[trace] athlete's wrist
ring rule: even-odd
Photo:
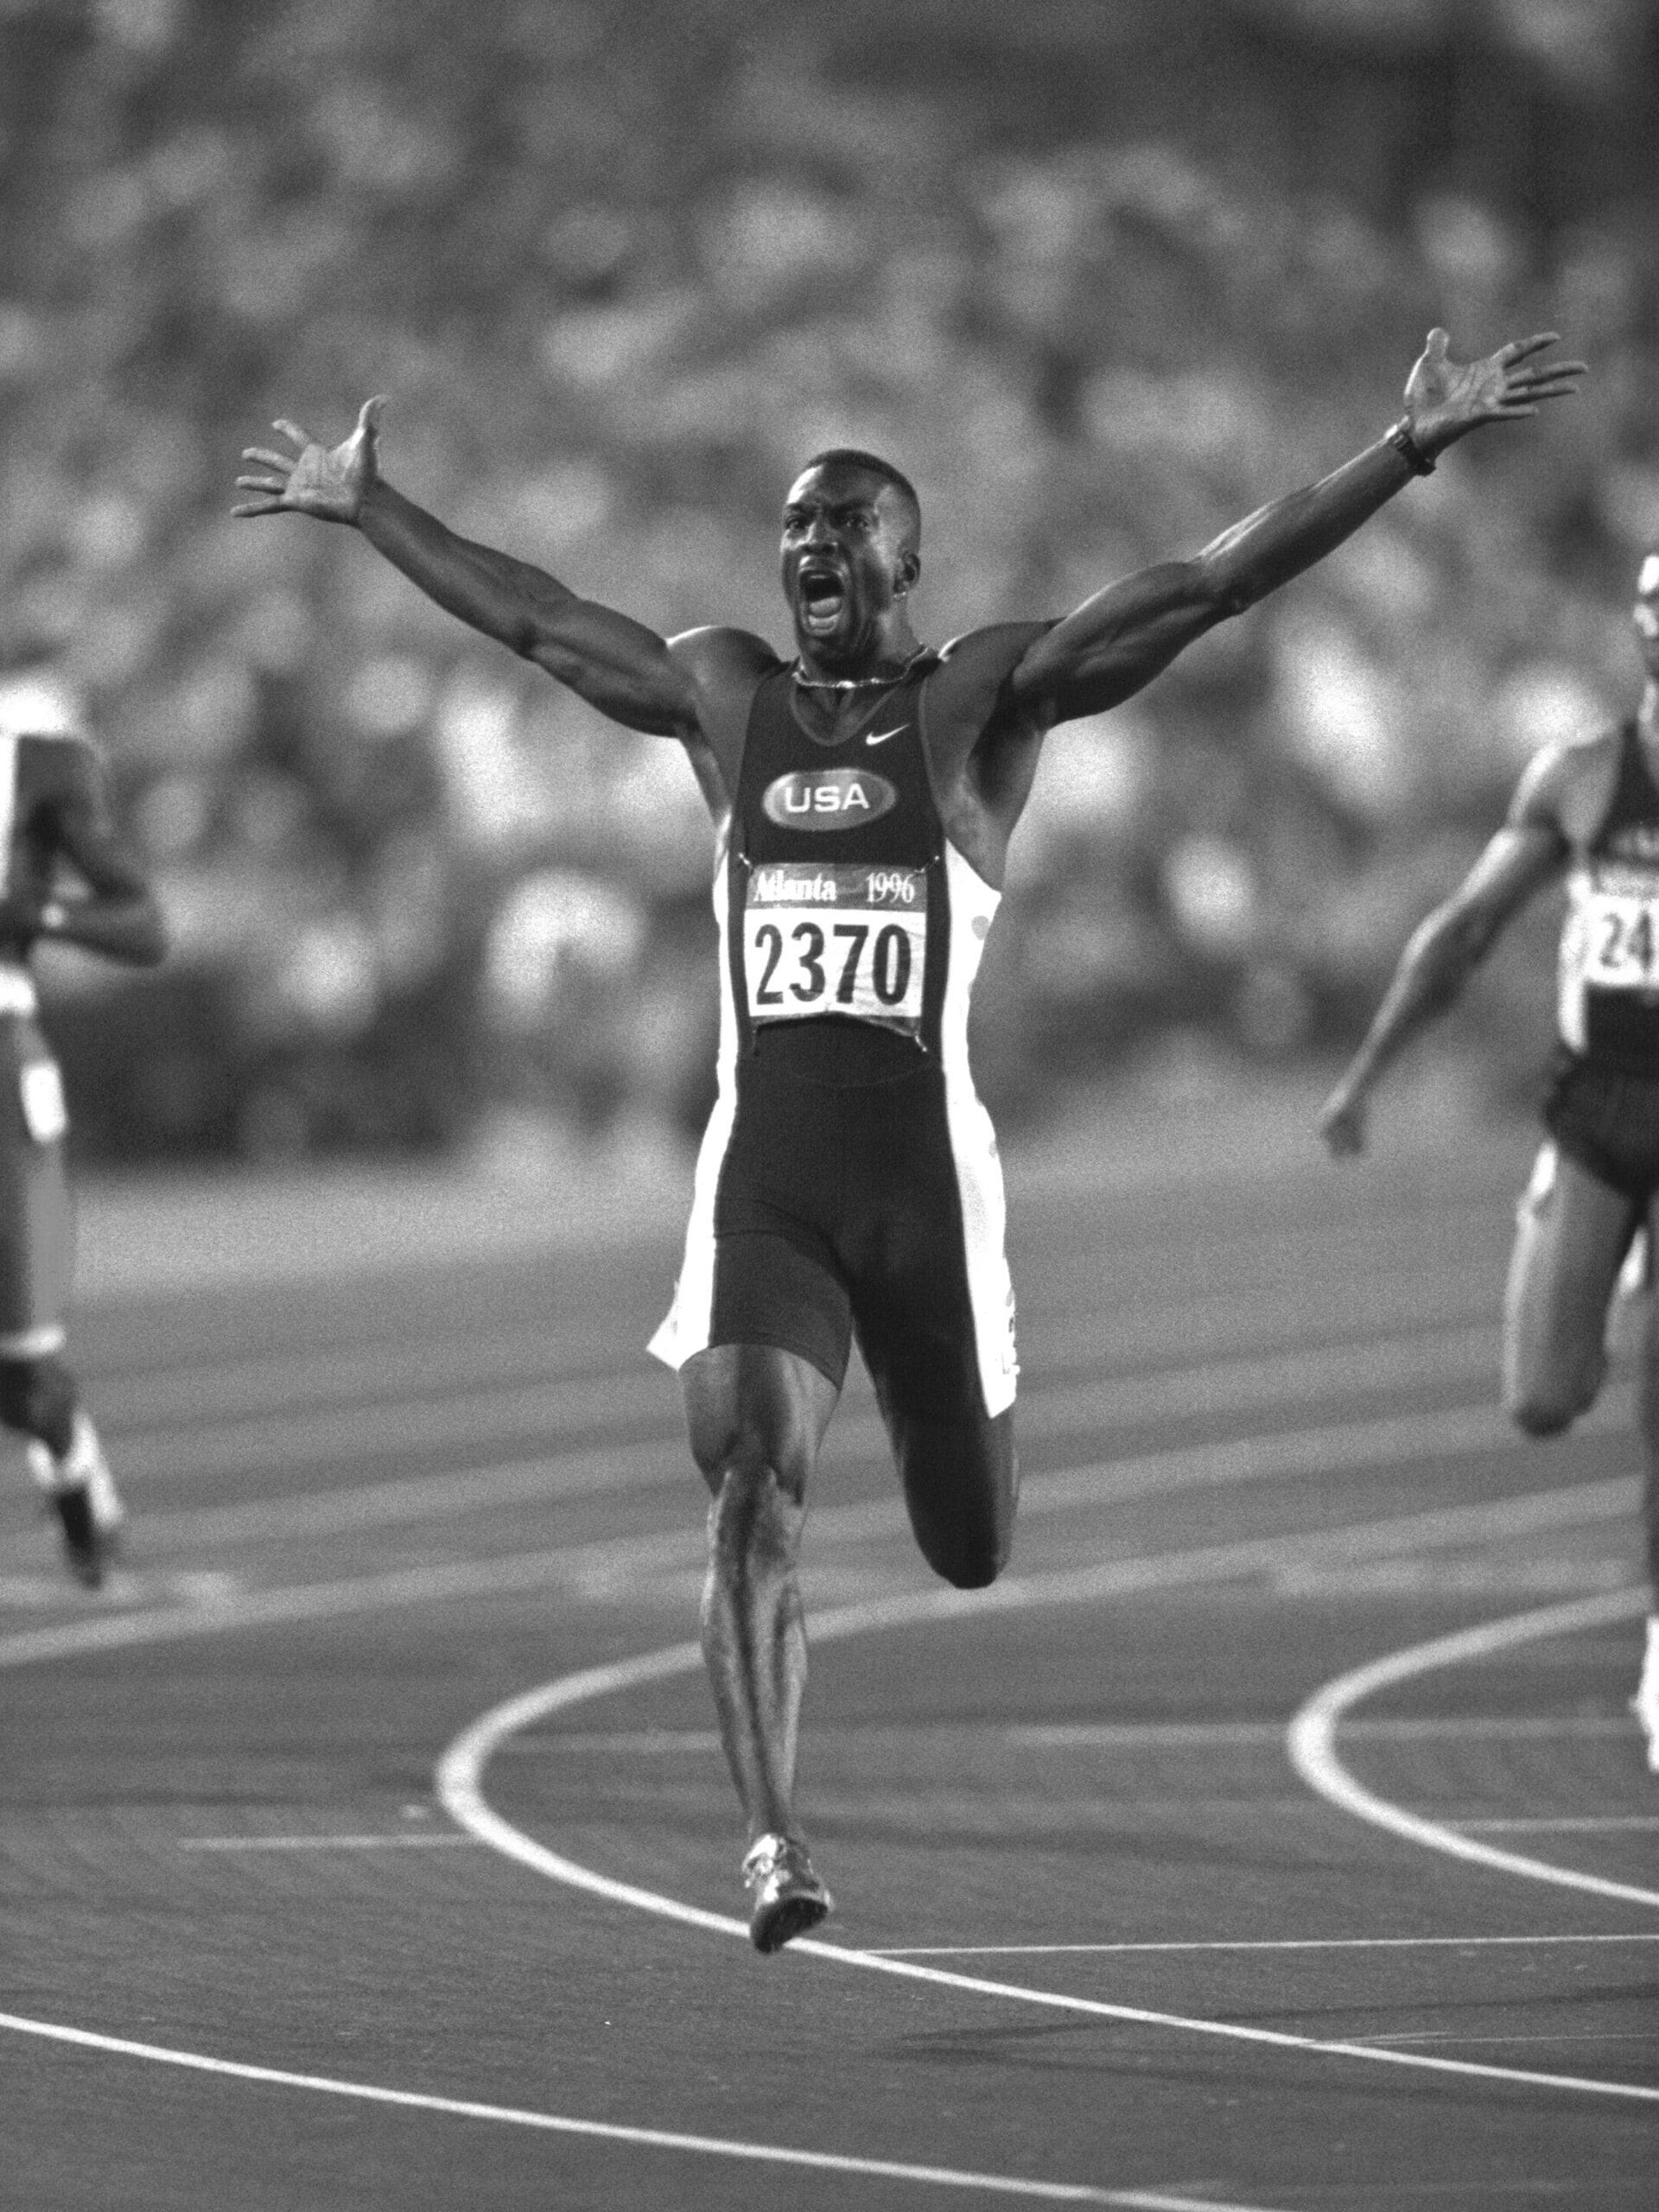
[[[1436,464],[1435,458],[1418,439],[1408,416],[1402,416],[1385,434],[1384,441],[1398,452],[1414,474],[1423,476],[1433,473]]]

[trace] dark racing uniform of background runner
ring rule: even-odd
[[[149,963],[162,956],[162,918],[145,883],[111,826],[104,771],[93,747],[77,734],[0,735],[0,1421],[27,1436],[29,1467],[56,1513],[71,1570],[90,1587],[102,1581],[123,1513],[97,1433],[62,1357],[73,1262],[71,1204],[64,1153],[69,1122],[59,1071],[40,1024],[29,955],[41,938],[54,938],[124,961]],[[78,893],[60,882],[65,869],[79,880]]]
[[[1556,1055],[1541,1112],[1547,1135],[1519,1207],[1503,1306],[1503,1395],[1506,1410],[1529,1436],[1557,1435],[1594,1402],[1608,1370],[1608,1320],[1622,1267],[1640,1232],[1649,1276],[1659,1212],[1659,554],[1642,563],[1631,619],[1648,677],[1637,716],[1588,738],[1546,746],[1524,771],[1504,822],[1454,892],[1412,934],[1359,1050],[1324,1107],[1319,1125],[1339,1156],[1364,1148],[1370,1092],[1413,1036],[1449,1006],[1509,923],[1541,888],[1566,880],[1567,911],[1558,950]],[[1643,1508],[1649,1609],[1633,1709],[1646,1741],[1649,1766],[1659,1773],[1659,1300],[1649,1298],[1637,1371],[1637,1426],[1644,1467]]]
[[[1572,857],[1567,880],[1568,907],[1559,951],[1557,1014],[1560,1052],[1544,1109],[1544,1123],[1560,1149],[1630,1201],[1631,1234],[1644,1218],[1659,1184],[1659,792],[1632,720],[1600,744],[1616,753],[1613,791],[1602,819]]]
[[[779,574],[794,634],[791,662],[753,632],[715,625],[666,639],[517,558],[459,536],[385,482],[377,468],[378,399],[365,404],[351,437],[328,449],[288,421],[275,426],[289,448],[248,448],[238,514],[300,513],[352,526],[440,606],[536,664],[615,721],[682,744],[721,840],[723,1014],[720,1100],[702,1151],[677,1300],[656,1348],[679,1365],[691,1453],[711,1495],[702,1635],[723,1745],[748,1821],[752,1939],[770,1952],[830,1909],[795,1821],[792,1792],[807,1649],[797,1567],[809,1485],[855,1332],[875,1370],[914,1535],[931,1566],[963,1587],[991,1582],[1009,1557],[1014,1511],[1012,1320],[1001,1254],[1001,1196],[988,1130],[966,1076],[965,1024],[971,976],[1048,729],[1107,710],[1143,687],[1192,642],[1325,556],[1459,438],[1572,391],[1582,365],[1537,359],[1550,335],[1510,343],[1476,364],[1454,363],[1438,329],[1408,379],[1404,419],[1330,474],[1260,508],[1191,557],[1156,563],[1106,587],[1063,618],[981,629],[933,656],[911,628],[908,597],[921,572],[921,515],[914,486],[880,456],[843,447],[812,457],[784,505]]]

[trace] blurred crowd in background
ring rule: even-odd
[[[788,641],[775,564],[779,504],[800,460],[830,442],[874,447],[916,480],[926,518],[918,627],[935,642],[988,620],[1056,614],[1135,566],[1184,552],[1379,435],[1432,323],[1465,359],[1541,327],[1592,367],[1584,395],[1535,423],[1481,433],[1311,575],[1205,640],[1125,709],[1056,734],[1021,835],[975,1020],[976,1068],[999,1116],[1038,1117],[1071,1087],[1147,1069],[1294,1064],[1351,1042],[1416,918],[1461,874],[1538,744],[1628,710],[1639,684],[1628,618],[1635,568],[1659,530],[1659,34],[1649,0],[0,0],[0,722],[77,721],[98,738],[175,932],[168,965],[136,979],[64,953],[43,977],[86,1154],[299,1157],[337,1148],[452,1145],[505,1110],[601,1131],[631,1120],[694,1130],[713,1094],[712,833],[678,748],[620,731],[430,606],[346,529],[228,517],[241,449],[286,416],[331,443],[381,391],[385,474],[463,533],[516,553],[664,632],[718,620]],[[1529,1084],[1548,1035],[1552,912],[1541,909],[1483,975],[1458,1031],[1481,1081],[1500,1094]]]

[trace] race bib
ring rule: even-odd
[[[1597,891],[1586,897],[1584,908],[1585,982],[1601,989],[1659,990],[1659,896],[1647,897],[1634,893]]]
[[[26,1064],[20,1071],[20,1096],[25,1124],[31,1139],[39,1143],[50,1143],[62,1138],[68,1129],[67,1106],[60,1072],[56,1065],[48,1060]]]
[[[841,1014],[916,1035],[920,1029],[925,971],[928,886],[926,868],[842,862],[816,865],[759,864],[749,870],[743,917],[743,963],[749,1014],[755,1023]]]

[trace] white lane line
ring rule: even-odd
[[[572,1392],[575,1404],[594,1385],[642,1408],[664,1402],[665,1378],[652,1366],[600,1366],[591,1357],[549,1370],[553,1349],[546,1322],[506,1323],[487,1335],[423,1332],[250,1357],[129,1368],[100,1362],[92,1380],[120,1416],[109,1433],[124,1448],[147,1431],[281,1413],[302,1402],[313,1412],[395,1396],[397,1391],[537,1383]],[[1163,1357],[1174,1344],[1198,1359],[1264,1351],[1287,1335],[1304,1347],[1311,1328],[1331,1325],[1333,1309],[1300,1279],[1294,1291],[1271,1290],[1242,1301],[1236,1294],[1117,1309],[1096,1306],[1081,1316],[1072,1306],[1043,1315],[1035,1327],[1027,1384],[1038,1389],[1094,1359],[1120,1375],[1137,1355]],[[1376,1271],[1360,1285],[1345,1279],[1339,1324],[1349,1340],[1310,1347],[1310,1355],[1364,1360],[1372,1345],[1399,1332],[1463,1336],[1483,1332],[1487,1369],[1495,1368],[1499,1330],[1490,1267],[1483,1262],[1426,1283],[1419,1267]]]
[[[1363,2039],[1379,2045],[1452,2042],[1482,2046],[1545,2044],[1553,2045],[1572,2042],[1603,2044],[1635,2042],[1651,2049],[1652,2031],[1616,2031],[1573,2030],[1552,2033],[1483,2035],[1459,2031],[1424,2031],[1416,2034],[1381,2036]]]
[[[599,1493],[625,1487],[685,1486],[691,1482],[681,1445],[647,1440],[429,1475],[213,1509],[146,1516],[143,1529],[159,1546],[290,1539],[475,1512],[493,1504]],[[1174,1491],[1413,1464],[1427,1457],[1504,1452],[1511,1441],[1496,1408],[1481,1406],[1304,1428],[1092,1461],[1027,1476],[1021,1486],[1021,1518]],[[1637,1478],[1619,1477],[1523,1495],[1511,1501],[1516,1535],[1537,1534],[1565,1509],[1572,1520],[1623,1518],[1637,1510]],[[905,1523],[903,1501],[889,1496],[860,1503],[815,1508],[810,1522],[814,1543],[874,1538]],[[1628,1420],[1628,1393],[1613,1390],[1577,1425],[1580,1435],[1610,1430]],[[877,1421],[861,1416],[838,1432],[838,1450],[886,1450]],[[1480,1541],[1491,1541],[1491,1505],[1447,1510],[1478,1516]],[[1022,1419],[1021,1433],[1029,1442],[1041,1424]],[[1567,1508],[1574,1497],[1586,1500],[1582,1514]]]
[[[512,1438],[556,1438],[573,1426],[604,1429],[664,1419],[675,1406],[660,1384],[650,1389],[608,1377],[599,1382],[542,1382],[350,1405],[310,1412],[259,1415],[148,1433],[115,1444],[119,1478],[130,1484],[162,1475],[172,1478],[258,1473],[340,1458],[385,1459],[414,1450],[463,1447]]]
[[[1551,1816],[1471,1819],[1451,1821],[1446,1824],[1462,1833],[1514,1832],[1603,1833],[1621,1831],[1659,1829],[1659,1815],[1588,1815],[1563,1817]]]
[[[897,2181],[1057,2202],[1092,2203],[1122,2208],[1122,2212],[1268,2212],[1263,2208],[1157,2190],[1121,2190],[883,2160],[663,2130],[580,2120],[569,2116],[404,2090],[241,2063],[0,2012],[0,2030],[213,2075],[362,2102],[658,2150],[696,2153],[753,2164]]]
[[[1350,1738],[1389,1742],[1490,1741],[1629,1738],[1630,1723],[1622,1717],[1576,1714],[1559,1716],[1464,1715],[1361,1719],[1344,1723],[1344,1732]],[[1202,1749],[1230,1745],[1281,1745],[1285,1732],[1282,1721],[1257,1722],[1125,1724],[1020,1724],[1006,1730],[1006,1739],[1019,1746],[1125,1749]],[[818,1729],[817,1740],[834,1732]],[[975,1732],[982,1741],[986,1731]]]
[[[311,1412],[365,1402],[386,1402],[405,1389],[429,1399],[440,1390],[524,1385],[571,1390],[578,1405],[587,1386],[607,1388],[613,1395],[654,1378],[653,1370],[630,1372],[589,1359],[556,1368],[549,1325],[544,1321],[499,1328],[484,1336],[467,1331],[438,1335],[416,1333],[338,1347],[332,1344],[278,1353],[129,1370],[104,1367],[94,1384],[118,1412],[121,1425],[110,1432],[124,1444],[142,1433],[277,1414],[301,1402]],[[661,1403],[660,1386],[652,1397]]]
[[[1309,1338],[1333,1329],[1346,1336],[1346,1350],[1410,1324],[1427,1331],[1483,1325],[1488,1330],[1489,1368],[1495,1370],[1500,1330],[1493,1265],[1484,1260],[1426,1281],[1421,1262],[1370,1274],[1358,1284],[1349,1267],[1338,1282],[1323,1283],[1304,1272],[1287,1283],[1255,1274],[1247,1290],[1224,1290],[1173,1301],[1141,1299],[1130,1306],[1101,1309],[1097,1262],[1085,1296],[1069,1306],[1065,1282],[1050,1281],[1044,1294],[1058,1302],[1044,1307],[1033,1299],[1021,1300],[1021,1333],[1032,1347],[1034,1380],[1090,1360],[1109,1360],[1116,1370],[1138,1357],[1165,1357],[1173,1344],[1205,1357],[1266,1350],[1287,1338],[1305,1345]],[[1325,1348],[1336,1354],[1344,1344],[1332,1342]]]
[[[701,1532],[689,1530],[556,1549],[517,1557],[490,1556],[454,1560],[329,1582],[244,1592],[232,1601],[95,1616],[0,1636],[0,1669],[79,1655],[137,1648],[148,1644],[405,1606],[565,1587],[582,1597],[626,1598],[636,1579],[656,1565],[677,1564],[690,1545],[701,1548]]]
[[[1200,1751],[1221,1748],[1282,1748],[1285,1724],[1276,1720],[1163,1723],[972,1724],[957,1721],[907,1726],[821,1723],[812,1733],[815,1744],[904,1749],[957,1739],[977,1747],[998,1745],[1011,1750],[1091,1749],[1130,1752]],[[1472,1716],[1351,1721],[1344,1726],[1345,1738],[1382,1742],[1480,1742],[1628,1739],[1631,1733],[1629,1719],[1609,1715]],[[706,1755],[721,1749],[718,1732],[712,1728],[561,1731],[520,1749],[528,1755],[553,1757],[566,1752],[652,1756]]]
[[[544,1435],[550,1454],[573,1428],[598,1433],[588,1453],[604,1447],[663,1455],[682,1471],[687,1457],[677,1428],[632,1444],[614,1442],[614,1431],[663,1421],[677,1410],[660,1376],[625,1374],[527,1381],[442,1395],[400,1396],[175,1425],[125,1435],[112,1431],[121,1473],[128,1483],[209,1473],[216,1479],[331,1459],[486,1442],[502,1436]],[[1495,1327],[1485,1324],[1446,1333],[1421,1331],[1366,1341],[1186,1363],[1146,1371],[1083,1378],[1028,1376],[1020,1409],[1020,1431],[1027,1443],[1102,1425],[1145,1423],[1199,1415],[1235,1417],[1276,1405],[1305,1405],[1337,1394],[1482,1381],[1482,1422],[1497,1442],[1510,1438],[1488,1395],[1497,1357]],[[836,1423],[836,1449],[843,1453],[885,1451],[885,1431],[866,1405]],[[1610,1418],[1622,1417],[1617,1390]]]
[[[1183,1941],[1047,1944],[872,1947],[872,1955],[893,1957],[1092,1955],[1265,1952],[1446,1948],[1524,1948],[1586,1945],[1659,1944],[1659,1931],[1589,1935],[1465,1936],[1312,1939],[1186,1940]]]
[[[563,1586],[588,1599],[637,1597],[642,1575],[702,1560],[702,1529],[688,1528],[523,1554],[450,1560],[325,1583],[245,1591],[226,1601],[121,1613],[106,1611],[0,1636],[0,1669],[226,1631],[342,1617],[353,1612]],[[1115,1560],[1040,1580],[1048,1603],[1103,1598],[1276,1571],[1297,1559],[1382,1557],[1427,1545],[1474,1542],[1623,1516],[1634,1510],[1638,1491],[1635,1478],[1618,1478],[1383,1521]],[[1268,1464],[1229,1446],[1206,1455],[1179,1453],[1067,1472],[1047,1479],[1065,1486],[1085,1474],[1098,1497],[1121,1496],[1115,1484],[1153,1484],[1160,1459],[1173,1458],[1172,1479],[1197,1483],[1206,1463],[1217,1484],[1254,1478]],[[931,1584],[887,1599],[895,1624],[916,1618],[918,1602],[941,1618],[1026,1604],[1027,1583],[1010,1577],[984,1591],[957,1592]],[[820,1529],[842,1510],[830,1508],[811,1524]],[[1042,1498],[1041,1478],[1026,1486]],[[1395,1443],[1408,1452],[1411,1437],[1403,1433]],[[874,1617],[868,1603],[857,1617]]]
[[[505,1855],[550,1880],[706,1932],[747,1941],[746,1923],[610,1878],[540,1844],[498,1815],[484,1796],[481,1778],[490,1758],[505,1739],[550,1715],[650,1682],[700,1670],[701,1646],[691,1642],[573,1674],[530,1690],[480,1717],[443,1752],[435,1773],[437,1796],[452,1819]],[[803,1937],[791,1946],[791,1955],[1042,2008],[1322,2058],[1348,2058],[1559,2091],[1659,2104],[1659,2088],[1398,2051],[1096,2000],[925,1966],[915,1961]],[[822,1615],[814,1625],[814,1643],[900,1626],[913,1626],[1004,1605],[1036,1606],[1096,1593],[1099,1576],[1064,1573],[979,1592],[938,1591]],[[1178,1582],[1189,1554],[1163,1562]]]
[[[448,1834],[395,1834],[277,1835],[177,1838],[177,1848],[187,1851],[229,1853],[276,1851],[419,1849],[475,1846],[476,1840],[469,1835]]]
[[[1659,1907],[1659,1890],[1621,1882],[1516,1853],[1480,1840],[1452,1826],[1412,1813],[1362,1786],[1336,1751],[1337,1731],[1351,1708],[1379,1691],[1437,1669],[1478,1662],[1527,1642],[1640,1617],[1652,1601],[1645,1588],[1633,1587],[1516,1615],[1399,1650],[1339,1676],[1319,1689],[1293,1718],[1286,1740],[1290,1762],[1309,1788],[1340,1808],[1407,1840],[1456,1859],[1506,1873],[1626,1902]]]

